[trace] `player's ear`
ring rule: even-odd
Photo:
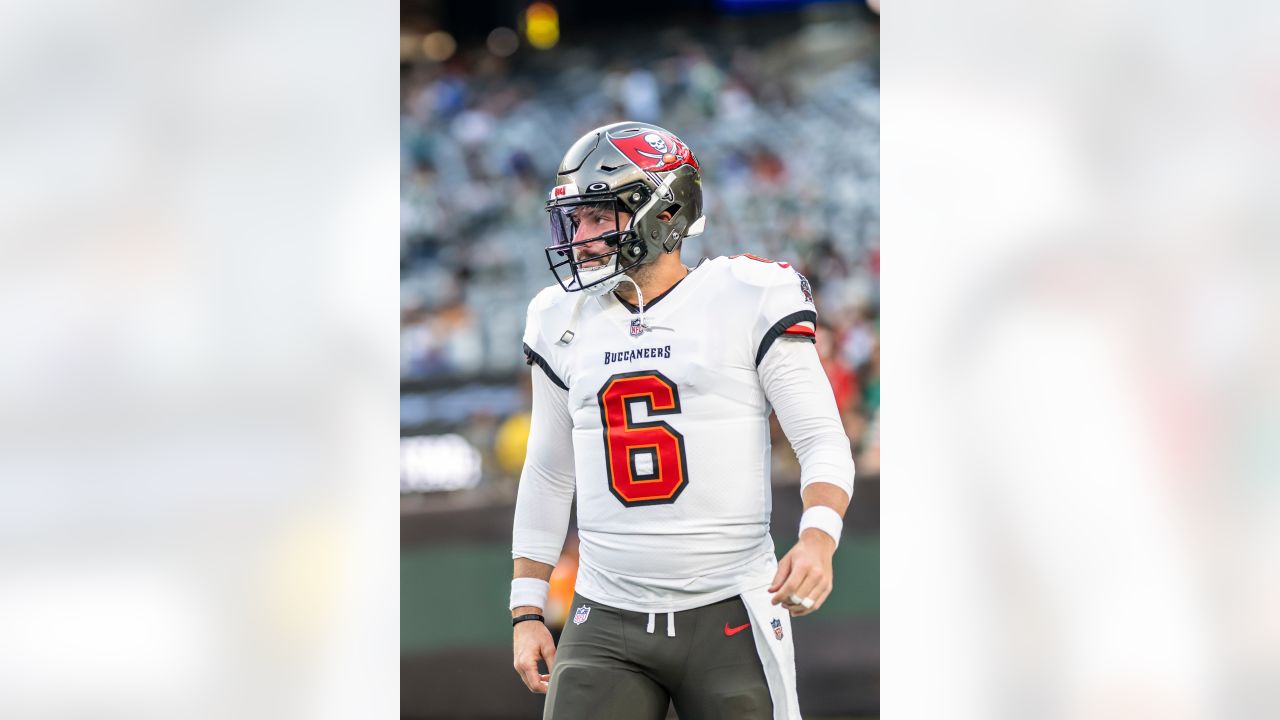
[[[655,218],[663,222],[669,222],[673,216],[672,212],[668,211],[664,211]]]

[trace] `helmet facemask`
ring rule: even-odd
[[[611,290],[620,282],[623,274],[643,263],[648,255],[647,248],[634,229],[635,215],[630,216],[624,228],[620,214],[632,212],[616,196],[587,194],[559,198],[548,202],[547,209],[551,225],[552,244],[544,249],[548,263],[562,288],[568,292],[583,291],[590,295],[602,294]],[[579,214],[592,210],[609,212],[613,217],[613,229],[596,236],[574,241],[579,225]],[[586,254],[586,245],[599,242],[605,243],[605,249],[597,253]],[[605,262],[587,267],[583,266],[601,260]]]

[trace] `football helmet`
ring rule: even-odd
[[[689,147],[667,130],[647,123],[619,122],[592,130],[576,141],[565,154],[546,205],[550,217],[552,244],[544,249],[549,266],[563,290],[601,294],[615,288],[625,271],[655,260],[662,253],[672,253],[683,238],[701,234],[705,226],[699,166]],[[577,212],[586,206],[612,211],[615,228],[594,237],[574,240],[578,229]],[[603,241],[606,247],[601,253],[577,255],[590,242]],[[624,224],[619,213],[626,213],[631,216]],[[601,265],[583,267],[597,260],[605,260]],[[665,212],[671,212],[669,220],[658,219]]]

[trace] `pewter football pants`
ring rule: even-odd
[[[657,613],[650,633],[649,614],[610,608],[575,595],[573,608],[559,643],[544,712],[544,720],[663,720],[671,702],[681,720],[771,720],[774,716],[770,692],[749,624],[748,611],[739,597],[674,614],[674,637],[669,636],[667,613]]]

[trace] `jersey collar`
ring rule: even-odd
[[[688,273],[669,288],[652,299],[646,299],[645,306],[646,311],[657,305],[659,301],[668,296],[697,270],[705,262],[705,258],[697,265],[690,269]],[[614,291],[612,294],[617,301],[632,314],[639,314],[639,307],[623,299]]]

